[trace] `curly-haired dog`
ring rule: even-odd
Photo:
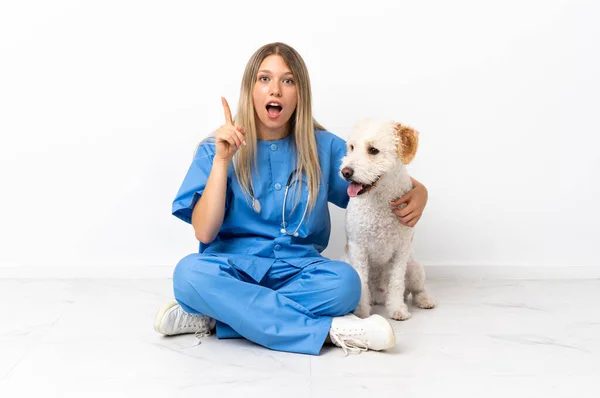
[[[381,121],[366,119],[356,124],[347,142],[347,153],[340,168],[343,177],[352,183],[347,190],[350,198],[346,213],[346,230],[347,236],[346,259],[359,273],[362,284],[362,295],[355,314],[360,317],[369,317],[372,304],[385,304],[390,317],[396,320],[404,320],[411,317],[404,299],[411,293],[415,305],[421,308],[433,308],[435,303],[424,287],[425,273],[422,265],[414,260],[412,249],[413,229],[400,223],[389,204],[413,188],[406,165],[415,157],[418,144],[418,132],[411,128],[392,121]]]

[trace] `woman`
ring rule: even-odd
[[[395,334],[387,320],[377,314],[362,320],[350,314],[357,306],[361,293],[358,275],[348,263],[326,259],[319,254],[327,247],[330,234],[329,201],[345,209],[348,202],[347,183],[339,174],[339,165],[346,151],[344,140],[328,132],[313,119],[309,76],[303,60],[294,49],[282,43],[273,43],[261,47],[249,60],[244,73],[237,116],[234,123],[226,100],[222,99],[226,123],[198,147],[193,162],[173,203],[173,215],[193,225],[197,239],[201,242],[199,251],[182,259],[176,267],[173,280],[176,302],[165,305],[157,314],[155,329],[165,335],[188,333],[208,334],[215,325],[217,338],[245,338],[270,349],[317,355],[328,340],[348,351],[381,350],[395,345]],[[403,210],[389,208],[399,216],[399,221],[414,227],[427,202],[427,191],[422,184],[414,181],[415,188],[393,205],[407,202]]]

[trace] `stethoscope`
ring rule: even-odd
[[[298,225],[294,231],[290,232],[286,229],[287,225],[285,218],[285,212],[287,201],[288,191],[292,184],[292,180],[298,171],[298,169],[296,169],[291,172],[287,181],[284,195],[284,199],[282,209],[282,227],[280,232],[287,235],[297,237],[299,236],[298,232],[304,221],[306,216],[309,204],[310,198],[310,193],[308,193],[305,208],[301,219]],[[254,196],[252,188],[250,188],[250,192],[252,200],[251,206],[256,213],[260,213],[261,209],[261,205],[259,201]],[[305,182],[301,179],[295,179],[293,183],[301,182],[301,183]]]

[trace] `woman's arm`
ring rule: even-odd
[[[242,127],[234,125],[230,109],[226,99],[222,97],[222,105],[224,110],[225,124],[216,131],[215,136],[216,151],[211,170],[204,192],[194,207],[192,215],[192,224],[194,228],[196,238],[204,244],[210,243],[217,235],[222,225],[224,217],[227,186],[227,178],[229,166],[235,153],[242,145],[246,143],[244,137],[245,131]]]
[[[218,160],[216,157],[213,162],[211,171],[202,195],[194,207],[191,221],[194,228],[196,238],[203,243],[207,244],[214,240],[222,225],[224,217],[227,185],[227,177],[229,165],[229,161]]]
[[[400,198],[392,202],[393,211],[398,217],[401,223],[410,227],[414,227],[420,219],[428,201],[428,192],[426,188],[423,184],[411,177],[411,181],[413,185],[413,189],[408,192]],[[406,202],[406,206],[400,209],[397,207]]]

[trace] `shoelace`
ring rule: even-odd
[[[209,336],[212,334],[210,330],[207,332],[202,332],[199,330],[197,330],[194,335],[194,336],[196,339],[196,343],[192,345],[185,347],[186,348],[190,348],[195,347],[203,343],[201,339]]]
[[[198,330],[203,327],[207,326],[204,318],[202,315],[194,314],[183,312],[179,321],[179,327],[186,329],[191,327]]]
[[[339,333],[330,330],[330,336],[334,342],[342,348],[347,356],[349,352],[356,353],[360,353],[368,350],[368,346],[364,341]]]
[[[191,314],[184,312],[180,321],[179,326],[182,328],[188,328],[192,327],[196,329],[194,336],[196,339],[196,343],[185,348],[189,348],[197,346],[202,343],[201,339],[210,336],[211,332],[209,326],[209,322],[206,322],[207,319],[204,316],[196,314]],[[201,329],[206,329],[209,331],[204,331]]]

